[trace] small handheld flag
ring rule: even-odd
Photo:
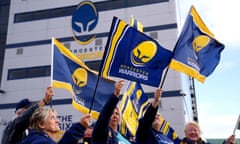
[[[126,127],[128,131],[129,130],[132,136],[135,136],[138,125],[138,121],[143,115],[149,103],[148,101],[148,97],[145,95],[140,83],[134,82],[130,82],[127,90],[124,94],[121,100],[120,107],[121,108],[119,108],[122,114],[122,120],[124,125],[122,125],[121,130],[121,131],[124,135],[126,132]]]
[[[98,115],[102,108],[105,104],[108,99],[112,94],[114,90],[114,81],[107,79],[101,77],[99,78],[97,73],[89,68],[78,58],[62,44],[58,40],[54,39],[52,41],[54,50],[53,54],[52,75],[52,79],[53,87],[58,88],[62,88],[67,90],[71,93],[72,97],[72,103],[73,107],[83,113],[88,113],[90,110],[93,118],[97,119]],[[96,96],[93,98],[96,89]],[[93,101],[93,108],[92,105],[92,99]],[[98,84],[96,83],[99,79]]]

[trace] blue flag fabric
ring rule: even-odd
[[[100,77],[97,85],[98,76],[96,72],[90,69],[78,58],[72,53],[62,44],[57,40],[53,38],[53,64],[52,75],[53,81],[52,83],[54,88],[63,88],[69,91],[72,95],[72,103],[73,107],[83,113],[89,113],[89,109],[91,106],[92,99],[94,99],[91,111],[93,118],[97,119],[100,111],[108,99],[112,94],[114,90],[114,81]],[[94,91],[97,86],[95,97],[94,98]]]
[[[224,49],[224,45],[215,39],[214,36],[206,26],[198,14],[194,6],[192,6],[186,20],[181,33],[175,47],[174,52],[174,57],[170,63],[169,68],[182,72],[194,78],[203,83],[205,81],[206,77],[210,75],[214,71],[220,60],[220,55],[223,49]]]
[[[150,37],[130,26],[125,22],[121,20],[114,16],[111,28],[106,46],[103,58],[103,64],[101,72],[103,76],[114,76],[134,81],[153,86],[158,87],[161,80],[162,73],[165,68],[169,63],[172,57],[172,52],[164,48],[156,41]]]
[[[128,86],[127,90],[124,94],[121,100],[120,107],[119,106],[120,111],[122,114],[122,119],[123,123],[121,127],[121,133],[127,136],[128,137],[135,136],[138,125],[138,120],[142,117],[145,112],[147,108],[149,103],[148,98],[144,93],[144,92],[140,84],[141,83],[134,82],[130,82]],[[130,133],[127,132],[129,131]]]

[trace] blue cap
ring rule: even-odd
[[[23,99],[18,102],[16,106],[16,110],[14,111],[16,111],[21,108],[25,108],[23,107],[28,108],[32,103],[28,100],[30,99],[25,99],[27,98]]]

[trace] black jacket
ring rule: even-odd
[[[31,106],[24,112],[19,116],[14,119],[15,120],[10,121],[4,130],[2,137],[1,143],[4,144],[17,144],[21,143],[22,139],[26,136],[25,133],[25,129],[26,131],[29,126],[29,121],[31,116],[36,109],[39,108],[38,104],[36,103]]]

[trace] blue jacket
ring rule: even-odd
[[[103,108],[95,125],[94,128],[92,135],[92,144],[118,144],[118,142],[117,133],[112,130],[109,126],[109,122],[112,114],[119,100],[120,99],[113,95],[112,95],[106,103]]]
[[[62,140],[59,140],[58,144],[77,144],[78,140],[83,137],[84,133],[84,132],[86,128],[84,127],[79,123],[75,123],[74,125],[73,123],[69,130],[66,131],[61,139]],[[22,144],[56,144],[56,142],[49,137],[46,133],[42,132],[32,129],[29,131],[29,135],[23,140]]]
[[[136,134],[136,144],[174,144],[172,140],[171,140],[166,136],[162,134],[163,133],[157,131],[152,128],[152,122],[154,121],[156,113],[157,113],[158,107],[156,108],[152,107],[152,105],[150,105],[144,115],[139,121],[139,125]]]

